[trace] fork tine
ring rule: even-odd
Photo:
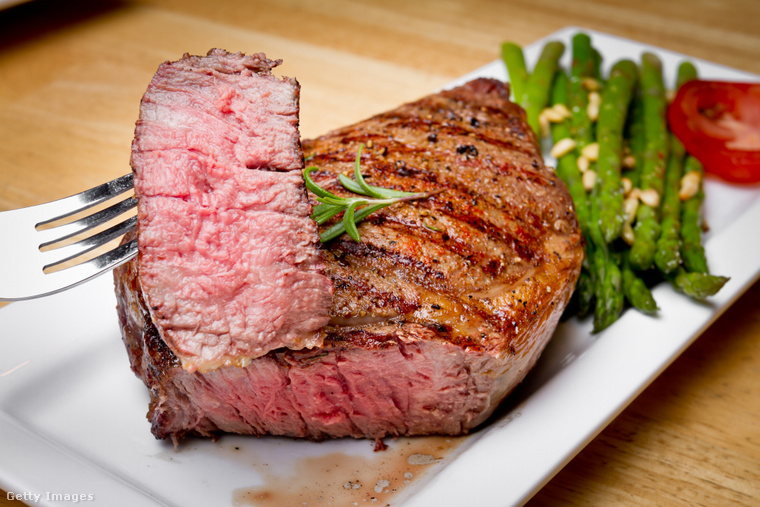
[[[136,255],[138,250],[137,239],[134,239],[126,243],[120,244],[119,246],[83,263],[58,271],[44,275],[55,288],[45,293],[38,295],[48,295],[63,291],[87,281],[112,269],[130,260]]]
[[[40,226],[66,217],[94,206],[133,188],[133,174],[129,173],[120,177],[77,194],[54,201],[40,205],[37,207],[43,215],[34,226]]]
[[[137,217],[131,216],[125,220],[103,231],[74,243],[56,249],[43,252],[46,263],[43,269],[48,269],[86,253],[122,235],[134,227],[137,222]]]
[[[47,229],[39,231],[38,235],[40,243],[40,248],[50,245],[91,229],[107,222],[128,211],[137,205],[137,200],[133,195],[123,200],[91,215],[86,216],[78,220]]]

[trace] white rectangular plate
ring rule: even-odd
[[[707,183],[705,211],[712,230],[704,240],[711,271],[732,278],[710,304],[696,304],[664,284],[653,290],[661,311],[654,319],[628,310],[618,323],[598,335],[590,335],[591,324],[573,319],[561,325],[535,370],[494,419],[471,436],[457,439],[431,438],[390,440],[388,450],[374,453],[370,441],[340,440],[317,443],[285,439],[226,436],[217,441],[192,440],[177,447],[154,440],[145,417],[149,393],[130,371],[117,324],[111,278],[107,275],[73,290],[43,299],[14,303],[0,311],[0,487],[37,505],[57,505],[76,496],[82,503],[111,506],[197,506],[254,505],[263,497],[266,505],[400,505],[411,507],[462,505],[502,506],[522,504],[608,423],[760,275],[760,234],[760,188],[734,187],[710,179]],[[604,57],[605,71],[619,58],[637,59],[645,49],[657,53],[664,62],[668,83],[672,83],[681,55],[585,29]],[[703,78],[758,81],[758,77],[692,58]],[[569,42],[578,29],[571,26],[525,48],[528,65],[532,66],[547,39]],[[456,81],[482,76],[507,78],[502,62],[496,61]],[[563,65],[570,63],[568,50]]]

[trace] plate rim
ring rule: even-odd
[[[424,507],[431,504],[446,505],[453,501],[473,502],[473,490],[468,487],[465,492],[453,478],[478,469],[478,478],[468,478],[469,483],[480,492],[478,498],[490,505],[517,505],[526,502],[634,399],[713,322],[760,277],[760,259],[742,272],[736,281],[739,285],[729,285],[720,292],[712,309],[696,305],[683,296],[670,297],[670,287],[656,287],[656,294],[675,309],[688,309],[699,314],[699,319],[692,323],[692,333],[683,340],[671,344],[673,353],[649,364],[647,373],[626,386],[626,396],[608,399],[605,406],[576,422],[572,441],[552,441],[556,448],[550,457],[534,457],[528,465],[541,473],[533,473],[531,482],[506,492],[509,486],[497,472],[497,466],[516,467],[515,459],[493,459],[493,445],[504,445],[504,427],[526,431],[524,427],[531,419],[524,414],[544,413],[548,410],[540,405],[540,399],[550,395],[560,382],[572,382],[574,368],[584,367],[617,343],[619,333],[606,333],[589,349],[507,413],[480,430],[442,467],[411,488],[390,500],[395,504],[401,503],[408,507]],[[90,462],[73,450],[27,427],[9,413],[0,397],[0,448],[12,450],[14,457],[19,453],[49,452],[50,462],[45,463],[47,483],[33,473],[40,474],[40,465],[33,458],[14,463],[13,471],[0,464],[0,486],[6,491],[55,491],[56,487],[64,491],[83,480],[87,491],[99,496],[116,492],[126,505],[173,505],[169,499],[157,497],[150,489],[129,482],[99,463]],[[527,46],[526,51],[536,52],[547,40],[564,39],[581,30],[593,37],[603,37],[646,48],[671,58],[688,58],[692,61],[760,80],[760,76],[630,39],[578,26],[568,26],[539,39]],[[705,245],[712,266],[713,258],[724,256],[720,238],[740,236],[746,229],[745,223],[760,219],[760,188],[753,202],[731,226],[711,236]],[[496,60],[449,83],[449,87],[491,71],[501,61]],[[676,318],[655,319],[643,317],[647,326],[667,322],[671,327],[682,323]],[[621,318],[621,325],[637,324],[641,319],[630,311]],[[18,302],[0,309],[0,320],[15,308]],[[567,407],[550,407],[549,414]],[[518,449],[524,455],[530,451],[524,446]],[[51,298],[48,303],[33,303],[53,305],[57,299]],[[81,287],[73,290],[88,291],[89,287]],[[43,502],[39,505],[53,505]]]

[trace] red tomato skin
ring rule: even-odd
[[[760,148],[749,150],[730,149],[725,144],[731,140],[731,135],[722,130],[708,117],[701,111],[716,111],[720,114],[729,113],[750,129],[760,131],[757,112],[760,108],[760,84],[696,80],[686,83],[680,88],[668,109],[668,122],[671,130],[684,145],[685,149],[703,164],[705,171],[731,183],[750,184],[760,183]]]

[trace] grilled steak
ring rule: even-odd
[[[360,143],[365,143],[361,170],[370,184],[410,191],[445,190],[425,199],[397,204],[376,213],[360,224],[361,243],[342,236],[324,245],[321,255],[335,289],[328,323],[319,331],[323,346],[298,350],[278,348],[242,367],[226,366],[204,373],[187,371],[157,332],[142,290],[139,259],[119,268],[115,276],[119,315],[133,370],[150,388],[152,401],[148,415],[155,436],[177,440],[187,435],[209,436],[222,432],[283,435],[316,439],[346,436],[376,438],[399,435],[462,434],[482,423],[527,374],[545,347],[572,292],[582,262],[582,241],[567,189],[544,163],[523,111],[508,100],[508,88],[497,80],[479,79],[454,89],[438,93],[303,144],[304,152],[320,170],[312,175],[321,185],[338,194],[342,192],[335,175],[350,171]]]
[[[140,282],[151,318],[162,338],[188,369],[206,371],[224,365],[241,365],[276,348],[320,346],[322,337],[315,331],[327,323],[332,284],[324,274],[317,247],[318,237],[302,178],[303,160],[298,129],[299,87],[295,80],[274,78],[270,70],[278,64],[261,54],[246,56],[213,49],[206,57],[187,56],[161,65],[142,99],[133,145],[131,162],[135,175],[135,191],[138,201]]]

